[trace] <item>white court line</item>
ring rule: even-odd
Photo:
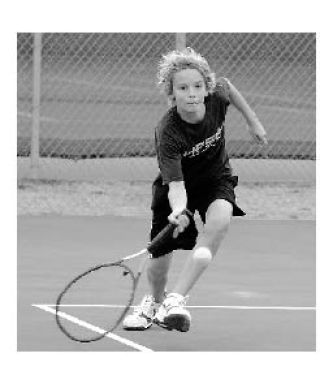
[[[228,306],[188,306],[188,307],[197,309],[198,308],[220,309],[249,310],[280,310],[297,311],[301,311],[316,310],[316,308],[314,307],[307,307],[301,306],[303,307],[297,306],[230,306],[226,305]]]
[[[102,334],[106,332],[102,329],[70,315],[62,312],[58,312],[59,316],[63,318],[72,322],[73,323],[98,333]],[[142,352],[153,352],[153,350],[132,341],[119,336],[112,333],[109,333],[105,336],[123,344],[129,346]],[[56,310],[49,306],[50,305],[36,304],[31,305],[33,306],[55,315],[56,315]]]
[[[317,307],[307,306],[246,306],[238,305],[240,306],[234,305],[236,306],[230,305],[206,305],[200,306],[202,305],[193,306],[191,305],[187,308],[194,309],[220,309],[243,310],[275,310],[298,311],[315,311]],[[102,304],[95,304],[91,305],[85,304],[69,304],[67,305],[59,305],[62,307],[92,307],[115,308],[124,308],[124,305]],[[33,305],[41,308],[40,306],[54,307],[57,305],[49,304],[44,305]],[[133,308],[134,306],[130,306]]]

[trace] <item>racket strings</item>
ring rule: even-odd
[[[121,260],[115,263],[106,264],[94,267],[83,273],[70,282],[58,297],[56,309],[56,321],[60,329],[72,340],[83,342],[90,342],[99,340],[105,336],[108,332],[112,332],[121,322],[133,301],[135,291],[148,259],[155,252],[166,245],[166,241],[171,238],[176,225],[170,223],[158,234],[146,248],[134,254],[125,257]],[[145,253],[149,254],[141,260],[135,277],[130,268],[122,262],[136,258]],[[77,318],[70,319],[71,314],[77,315]],[[89,324],[81,324],[87,321],[91,322],[91,329]],[[92,334],[92,331],[97,331],[98,327],[99,334]],[[93,327],[95,323],[97,327]]]
[[[106,333],[112,331],[119,323],[132,301],[134,284],[134,276],[130,268],[122,264],[111,264],[97,267],[79,276],[70,283],[60,295],[57,301],[57,309],[56,320],[61,330],[70,338],[76,341],[85,342],[95,341],[105,336],[101,333],[101,329]],[[85,323],[90,323],[91,326],[100,328],[100,333],[95,332],[94,329],[90,329]]]

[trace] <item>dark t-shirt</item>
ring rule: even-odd
[[[230,103],[229,96],[229,89],[228,80],[221,78],[217,80],[216,88],[214,92],[205,98],[205,106],[206,110],[204,118],[200,123],[194,124],[188,123],[183,120],[178,113],[176,107],[171,108],[164,116],[156,128],[155,133],[155,140],[156,150],[160,174],[157,178],[161,178],[164,184],[174,181],[184,181],[187,190],[195,188],[203,184],[220,178],[223,176],[232,174],[228,156],[225,147],[225,137],[224,122],[228,107]]]

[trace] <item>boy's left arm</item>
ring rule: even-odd
[[[265,130],[254,111],[253,111],[240,92],[236,89],[234,85],[228,81],[229,87],[229,91],[230,103],[232,104],[240,111],[247,121],[249,133],[250,133],[254,141],[260,144],[265,145],[268,143]]]

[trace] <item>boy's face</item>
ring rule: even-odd
[[[204,80],[202,74],[198,70],[194,69],[184,69],[174,74],[173,81],[173,95],[178,111],[183,112],[199,112],[202,110],[204,101],[205,98],[208,94]]]

